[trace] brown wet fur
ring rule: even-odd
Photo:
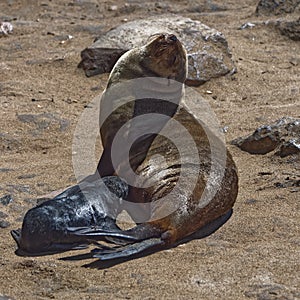
[[[164,77],[183,82],[186,76],[183,73],[186,63],[185,52],[186,52],[179,40],[175,37],[176,41],[173,40],[174,36],[173,34],[166,33],[164,34],[157,34],[153,36],[149,43],[146,47],[148,55],[144,60],[143,65],[153,71],[157,76]]]
[[[219,187],[213,186],[218,191],[206,206],[199,208],[202,194],[208,182],[209,173],[211,168],[211,154],[209,141],[203,128],[183,104],[180,109],[173,107],[170,115],[168,102],[163,113],[172,116],[189,131],[190,139],[186,142],[184,134],[171,126],[167,129],[168,140],[161,135],[154,135],[132,146],[129,159],[134,172],[146,178],[145,183],[151,180],[155,182],[148,188],[136,188],[137,182],[130,190],[130,201],[138,203],[153,203],[154,208],[144,212],[153,220],[150,224],[164,234],[167,245],[182,240],[199,229],[231,210],[237,196],[238,183],[237,170],[230,154],[229,153],[224,176]],[[153,35],[147,44],[140,49],[136,48],[122,56],[116,64],[110,75],[108,87],[104,94],[100,105],[100,109],[109,104],[108,101],[117,101],[118,97],[110,97],[106,98],[106,94],[110,95],[115,91],[110,91],[121,81],[137,78],[142,75],[135,72],[141,67],[145,72],[144,77],[152,71],[156,77],[162,77],[178,79],[183,83],[187,74],[186,65],[187,58],[185,49],[175,35],[167,33]],[[115,173],[112,168],[108,168],[110,145],[115,136],[114,132],[124,124],[124,115],[129,119],[136,117],[136,106],[140,103],[139,113],[147,114],[152,111],[160,114],[159,107],[155,106],[155,99],[148,99],[142,100],[138,99],[134,104],[126,105],[113,112],[101,128],[102,143],[104,147],[104,153],[98,165],[98,170],[101,175],[110,175],[109,171]],[[172,204],[180,198],[178,206],[172,213],[164,212],[165,208],[169,203],[156,204],[158,200],[168,195],[176,185],[183,169],[188,173],[183,185],[179,191],[180,195],[176,194],[166,201]],[[171,142],[181,136],[178,143],[184,145],[184,155],[189,157],[190,164],[182,165],[176,148]],[[136,223],[145,222],[147,218],[141,221],[140,216],[142,212],[134,208],[127,211]],[[123,166],[122,162],[116,169],[116,174],[126,179],[127,165]],[[192,163],[195,155],[199,155],[200,163],[200,172],[195,173],[195,167]],[[164,156],[165,162],[164,166],[153,157]],[[184,94],[180,91],[177,103],[183,102]],[[195,188],[191,185],[195,176],[198,177]],[[197,154],[192,148],[192,142],[196,142]],[[222,152],[222,146],[219,140],[218,145],[218,151]],[[162,85],[162,89],[167,90],[168,86]],[[129,132],[136,129],[129,127]],[[144,238],[148,238],[147,231]],[[154,120],[152,126],[156,125]],[[119,88],[115,89],[119,92]]]
[[[156,137],[151,146],[144,161],[136,170],[137,175],[141,175],[154,180],[155,184],[150,187],[141,189],[133,188],[132,197],[138,202],[154,202],[163,197],[166,197],[175,187],[183,169],[190,176],[199,175],[194,188],[189,177],[184,178],[183,188],[191,191],[189,195],[187,192],[179,202],[179,208],[172,213],[162,218],[155,217],[164,212],[165,204],[159,205],[155,207],[152,213],[151,218],[156,220],[150,222],[155,228],[159,228],[164,234],[166,242],[169,244],[182,240],[186,237],[212,221],[225,214],[232,208],[236,199],[238,191],[238,180],[237,169],[230,153],[227,150],[227,156],[224,174],[219,188],[215,195],[208,204],[201,208],[199,206],[202,194],[208,182],[207,181],[211,167],[211,148],[206,132],[194,116],[183,105],[175,115],[174,119],[184,126],[188,131],[196,145],[198,153],[194,153],[190,144],[183,141],[186,156],[190,153],[194,155],[199,155],[200,161],[200,167],[199,172],[195,173],[195,166],[191,163],[181,164],[180,157],[178,151],[171,141],[176,139],[181,133],[176,130],[172,131],[172,126],[168,134],[169,139],[160,135]],[[217,153],[224,150],[221,142],[216,138]],[[163,155],[166,163],[162,166],[160,161],[156,159],[157,155]],[[167,201],[174,202],[178,200],[177,193]],[[189,160],[193,163],[193,157]]]
[[[153,77],[178,81],[176,97],[172,96],[172,99],[176,105],[181,101],[183,90],[183,84],[186,78],[187,72],[187,58],[185,49],[175,35],[167,33],[159,33],[149,38],[147,44],[139,48],[135,48],[127,52],[118,60],[111,73],[108,80],[107,88],[104,92],[101,99],[100,107],[113,107],[115,99],[123,98],[123,93],[119,91],[124,88],[124,94],[128,93],[129,88],[120,86],[121,82],[129,82],[133,79],[144,78],[145,88],[148,89],[151,84],[151,79],[149,79],[149,84],[145,83],[148,79]],[[112,143],[117,132],[124,124],[138,115],[149,113],[144,107],[149,105],[153,99],[145,99],[145,105],[143,103],[137,108],[133,87],[132,96],[132,101],[121,106],[116,109],[112,109],[113,113],[102,122],[100,130],[101,139],[104,150],[97,168],[98,171],[101,176],[115,175],[115,171],[111,164],[110,153]],[[140,153],[139,157],[136,156],[137,159],[131,161],[134,171],[143,160],[154,137],[154,136],[134,148],[134,153]],[[152,111],[172,117],[176,111],[177,106],[169,102],[163,106],[158,102],[156,107],[153,105]],[[169,82],[162,80],[159,86],[163,93],[168,89]],[[140,94],[143,89],[138,86]],[[100,121],[101,119],[101,109],[100,111]],[[138,149],[143,146],[142,150]]]

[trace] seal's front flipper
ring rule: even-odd
[[[21,229],[17,229],[15,230],[11,230],[11,234],[16,243],[17,243],[18,247],[20,247],[21,231]]]
[[[95,227],[69,227],[67,228],[68,234],[69,236],[73,235],[75,236],[82,237],[88,240],[98,241],[99,240],[106,240],[106,238],[115,238],[120,239],[127,240],[130,242],[134,242],[140,239],[130,234],[126,234],[126,231],[118,230],[119,229],[112,230],[110,231]]]
[[[124,244],[133,243],[156,237],[160,237],[161,233],[161,230],[152,226],[152,225],[148,223],[143,223],[145,224],[140,224],[128,230],[122,230],[118,228],[113,228],[110,230],[103,229],[103,227],[91,226],[93,227],[68,227],[67,230],[69,236],[81,237],[87,240],[94,241],[105,240],[112,243],[120,245]]]
[[[96,249],[92,250],[93,256],[94,258],[98,258],[103,261],[106,260],[112,260],[116,259],[125,258],[138,254],[140,254],[148,250],[150,251],[150,250],[154,248],[157,250],[157,248],[163,248],[165,245],[165,241],[164,241],[160,238],[151,238],[142,241],[127,245],[124,246],[107,249]]]

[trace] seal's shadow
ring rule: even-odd
[[[178,245],[186,243],[192,240],[205,238],[210,235],[216,231],[229,220],[232,215],[233,210],[232,209],[224,215],[216,219],[200,229],[191,235],[180,241],[168,247],[159,247],[157,246],[151,249],[148,249],[140,253],[124,258],[115,259],[102,261],[101,260],[97,260],[91,263],[83,265],[83,267],[92,268],[102,269],[106,269],[133,259],[144,257],[161,250],[165,250],[177,247]],[[75,260],[82,260],[89,259],[93,258],[93,252],[88,252],[90,253],[79,255],[69,256],[61,258],[61,260],[66,260],[70,261]]]

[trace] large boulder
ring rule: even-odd
[[[187,49],[189,66],[188,83],[191,85],[198,85],[215,77],[219,77],[235,71],[235,66],[231,58],[231,53],[229,49],[227,41],[222,33],[199,22],[188,18],[171,14],[171,15],[156,16],[145,19],[137,20],[123,24],[109,31],[105,34],[99,37],[96,42],[89,47],[82,51],[81,56],[82,60],[78,66],[83,68],[87,76],[92,76],[110,71],[119,57],[128,50],[134,47],[138,47],[145,44],[150,35],[161,32],[169,32],[175,34]]]
[[[279,27],[280,32],[291,39],[296,41],[300,41],[300,18],[297,19],[299,20],[291,21],[286,21],[280,22]]]
[[[280,15],[288,13],[293,13],[296,9],[300,9],[300,0],[260,0],[256,8],[256,14],[259,15],[264,15],[268,16],[273,15]]]

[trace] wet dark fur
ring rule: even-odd
[[[22,255],[38,255],[47,254],[74,249],[81,249],[91,242],[87,237],[78,236],[69,234],[67,228],[72,227],[84,226],[88,227],[92,226],[96,226],[104,231],[119,230],[115,223],[114,214],[118,214],[118,204],[121,198],[127,198],[128,188],[126,183],[117,177],[112,176],[103,178],[103,182],[97,181],[86,183],[83,182],[79,185],[73,186],[51,200],[46,201],[28,211],[25,215],[21,229],[11,231],[11,233],[19,247],[15,254]],[[113,202],[115,211],[110,210],[106,204]]]

